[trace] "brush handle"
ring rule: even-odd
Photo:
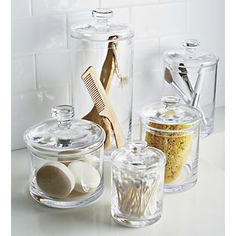
[[[103,87],[101,82],[96,75],[96,73],[92,66],[90,66],[85,72],[82,76],[82,79],[87,77],[88,76],[89,76],[93,83],[90,83],[89,88],[86,84],[88,90],[90,90],[90,95],[98,111],[99,115],[107,118],[110,121],[114,134],[117,148],[118,147],[119,148],[123,146],[125,142],[125,139],[120,125],[117,117],[115,113],[108,97]],[[96,92],[93,92],[95,88]]]
[[[176,82],[172,81],[171,85],[173,86],[183,99],[188,105],[190,102],[191,102],[189,98],[188,100],[188,98],[182,90],[177,84]]]
[[[199,110],[202,116],[202,121],[205,126],[207,125],[207,122],[203,112],[199,105],[200,96],[200,92],[202,87],[203,81],[202,71],[202,67],[201,66],[198,72],[198,75],[194,90],[193,96],[192,103],[191,105]]]
[[[194,92],[192,101],[192,105],[195,107],[197,107],[199,102],[200,92],[202,87],[203,81],[202,71],[202,67],[200,67],[198,73],[198,75],[196,83],[194,88]]]
[[[191,97],[194,91],[190,81],[187,75],[183,75],[180,77],[182,77],[186,85],[186,86],[188,89],[190,95]]]

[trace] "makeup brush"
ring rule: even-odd
[[[193,98],[191,104],[193,107],[198,108],[198,109],[200,112],[202,116],[202,121],[204,125],[207,125],[207,121],[206,120],[203,112],[200,106],[199,105],[200,93],[202,86],[203,82],[202,69],[202,65],[201,65],[198,71],[198,75],[196,83],[194,89],[193,94]]]
[[[188,73],[186,68],[183,63],[180,63],[178,68],[180,72],[179,73],[179,74],[185,83],[187,88],[188,88],[188,90],[191,97],[194,91],[190,81],[187,74]]]
[[[173,79],[172,75],[170,70],[166,67],[165,69],[164,78],[166,82],[172,85],[183,99],[188,105],[191,102],[180,87],[179,86]]]
[[[201,66],[198,71],[198,75],[194,89],[193,97],[192,102],[192,106],[197,107],[199,102],[200,96],[200,92],[202,87],[203,81],[202,70],[202,66]]]
[[[195,84],[194,95],[193,100],[191,101],[187,98],[185,94],[175,81],[174,81],[170,71],[167,67],[165,70],[165,75],[164,75],[166,82],[172,85],[180,95],[187,104],[190,104],[196,108],[200,111],[202,117],[202,121],[205,126],[207,123],[206,119],[205,118],[204,114],[200,107],[198,107],[197,108],[200,95],[199,93],[201,85],[200,73],[200,69],[199,71],[199,75],[197,81],[197,87]]]

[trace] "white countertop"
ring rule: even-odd
[[[156,223],[150,226],[136,229],[128,228],[115,224],[110,216],[110,174],[108,162],[105,166],[105,190],[101,198],[89,205],[84,207],[72,209],[54,209],[42,206],[32,200],[28,192],[28,154],[26,149],[18,150],[12,152],[12,236],[70,236],[87,235],[91,236],[95,235],[110,236],[123,234],[122,236],[156,235],[167,236],[220,236],[224,235],[224,151],[224,109],[219,107],[216,111],[215,132],[208,137],[200,141],[200,149],[199,176],[197,185],[190,190],[182,193],[174,194],[165,194],[163,212],[162,218]]]

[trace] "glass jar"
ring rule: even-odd
[[[132,39],[134,35],[129,25],[112,23],[113,10],[108,9],[97,9],[92,11],[92,20],[91,24],[83,25],[75,25],[71,26],[71,32],[70,47],[72,58],[73,70],[72,102],[77,115],[81,118],[95,122],[102,126],[106,132],[105,149],[105,154],[109,155],[116,147],[116,143],[114,139],[112,125],[108,119],[97,114],[96,110],[86,87],[81,79],[81,75],[85,72],[87,68],[91,66],[95,69],[97,77],[99,78],[114,110],[123,133],[123,143],[128,142],[131,138],[132,116],[132,98],[133,84],[132,80],[133,72],[133,48]]]
[[[103,160],[105,133],[103,129],[98,125],[89,121],[84,120],[74,119],[74,107],[67,105],[62,105],[52,108],[52,116],[53,118],[29,128],[23,136],[30,154],[30,161],[31,165],[29,179],[29,191],[34,200],[46,206],[58,208],[69,208],[87,204],[95,200],[102,194],[104,186],[103,167]]]
[[[152,147],[147,147],[145,142],[135,142],[126,145],[125,147],[115,150],[112,154],[112,187],[111,210],[111,215],[116,222],[123,225],[131,227],[140,227],[154,223],[160,219],[162,212],[162,205],[164,181],[164,169],[166,161],[164,152]]]
[[[194,39],[187,39],[183,44],[185,50],[180,50],[165,52],[163,56],[164,64],[164,78],[166,82],[165,91],[165,95],[178,95],[187,104],[199,109],[202,115],[201,132],[201,136],[205,137],[212,133],[214,125],[215,102],[216,92],[217,67],[219,59],[214,55],[207,52],[200,51],[198,48],[200,43]]]
[[[177,97],[170,96],[166,97],[163,97],[161,102],[146,106],[143,110],[141,120],[141,139],[146,141],[149,146],[157,148],[163,151],[166,155],[167,159],[165,169],[165,186],[164,188],[165,192],[175,192],[184,191],[195,185],[197,181],[198,158],[199,152],[199,135],[201,116],[197,109],[185,104],[181,104],[179,99]]]

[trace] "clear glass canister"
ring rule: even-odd
[[[58,208],[69,208],[87,204],[95,200],[102,194],[104,186],[103,173],[103,161],[105,134],[104,130],[98,125],[89,121],[84,120],[74,119],[74,107],[67,105],[62,105],[52,108],[52,119],[41,123],[30,128],[25,132],[24,139],[30,153],[30,160],[29,191],[34,200],[46,206]]]
[[[141,138],[146,141],[149,146],[157,148],[163,151],[166,155],[167,159],[165,169],[165,192],[175,192],[184,191],[190,188],[196,184],[197,180],[199,149],[199,135],[201,116],[197,109],[185,104],[181,104],[179,98],[171,96],[163,97],[161,102],[146,106],[143,110],[141,120]]]
[[[152,147],[147,147],[147,143],[138,141],[131,143],[120,149],[115,150],[112,154],[112,187],[111,210],[111,214],[113,218],[117,223],[130,227],[140,227],[154,223],[160,219],[162,212],[162,206],[164,182],[164,169],[166,161],[165,154],[161,151]]]
[[[204,137],[212,133],[214,125],[215,102],[216,92],[217,67],[219,59],[215,55],[199,50],[199,42],[194,39],[188,39],[183,44],[184,50],[169,51],[164,53],[163,57],[164,63],[163,74],[166,82],[165,91],[165,95],[177,95],[187,104],[199,109],[202,115],[201,136]]]
[[[92,22],[85,25],[75,25],[71,26],[71,34],[70,47],[72,55],[73,72],[72,101],[76,111],[77,115],[81,118],[95,122],[102,126],[106,132],[105,149],[105,154],[109,155],[116,147],[113,125],[109,117],[101,116],[94,107],[94,104],[89,94],[88,90],[81,79],[84,72],[91,66],[94,68],[97,77],[100,81],[108,98],[114,111],[121,130],[122,143],[128,142],[131,138],[132,104],[133,95],[132,97],[133,85],[132,81],[133,63],[133,48],[132,39],[134,35],[130,27],[124,24],[116,24],[112,22],[113,11],[109,9],[97,9],[92,11]]]

